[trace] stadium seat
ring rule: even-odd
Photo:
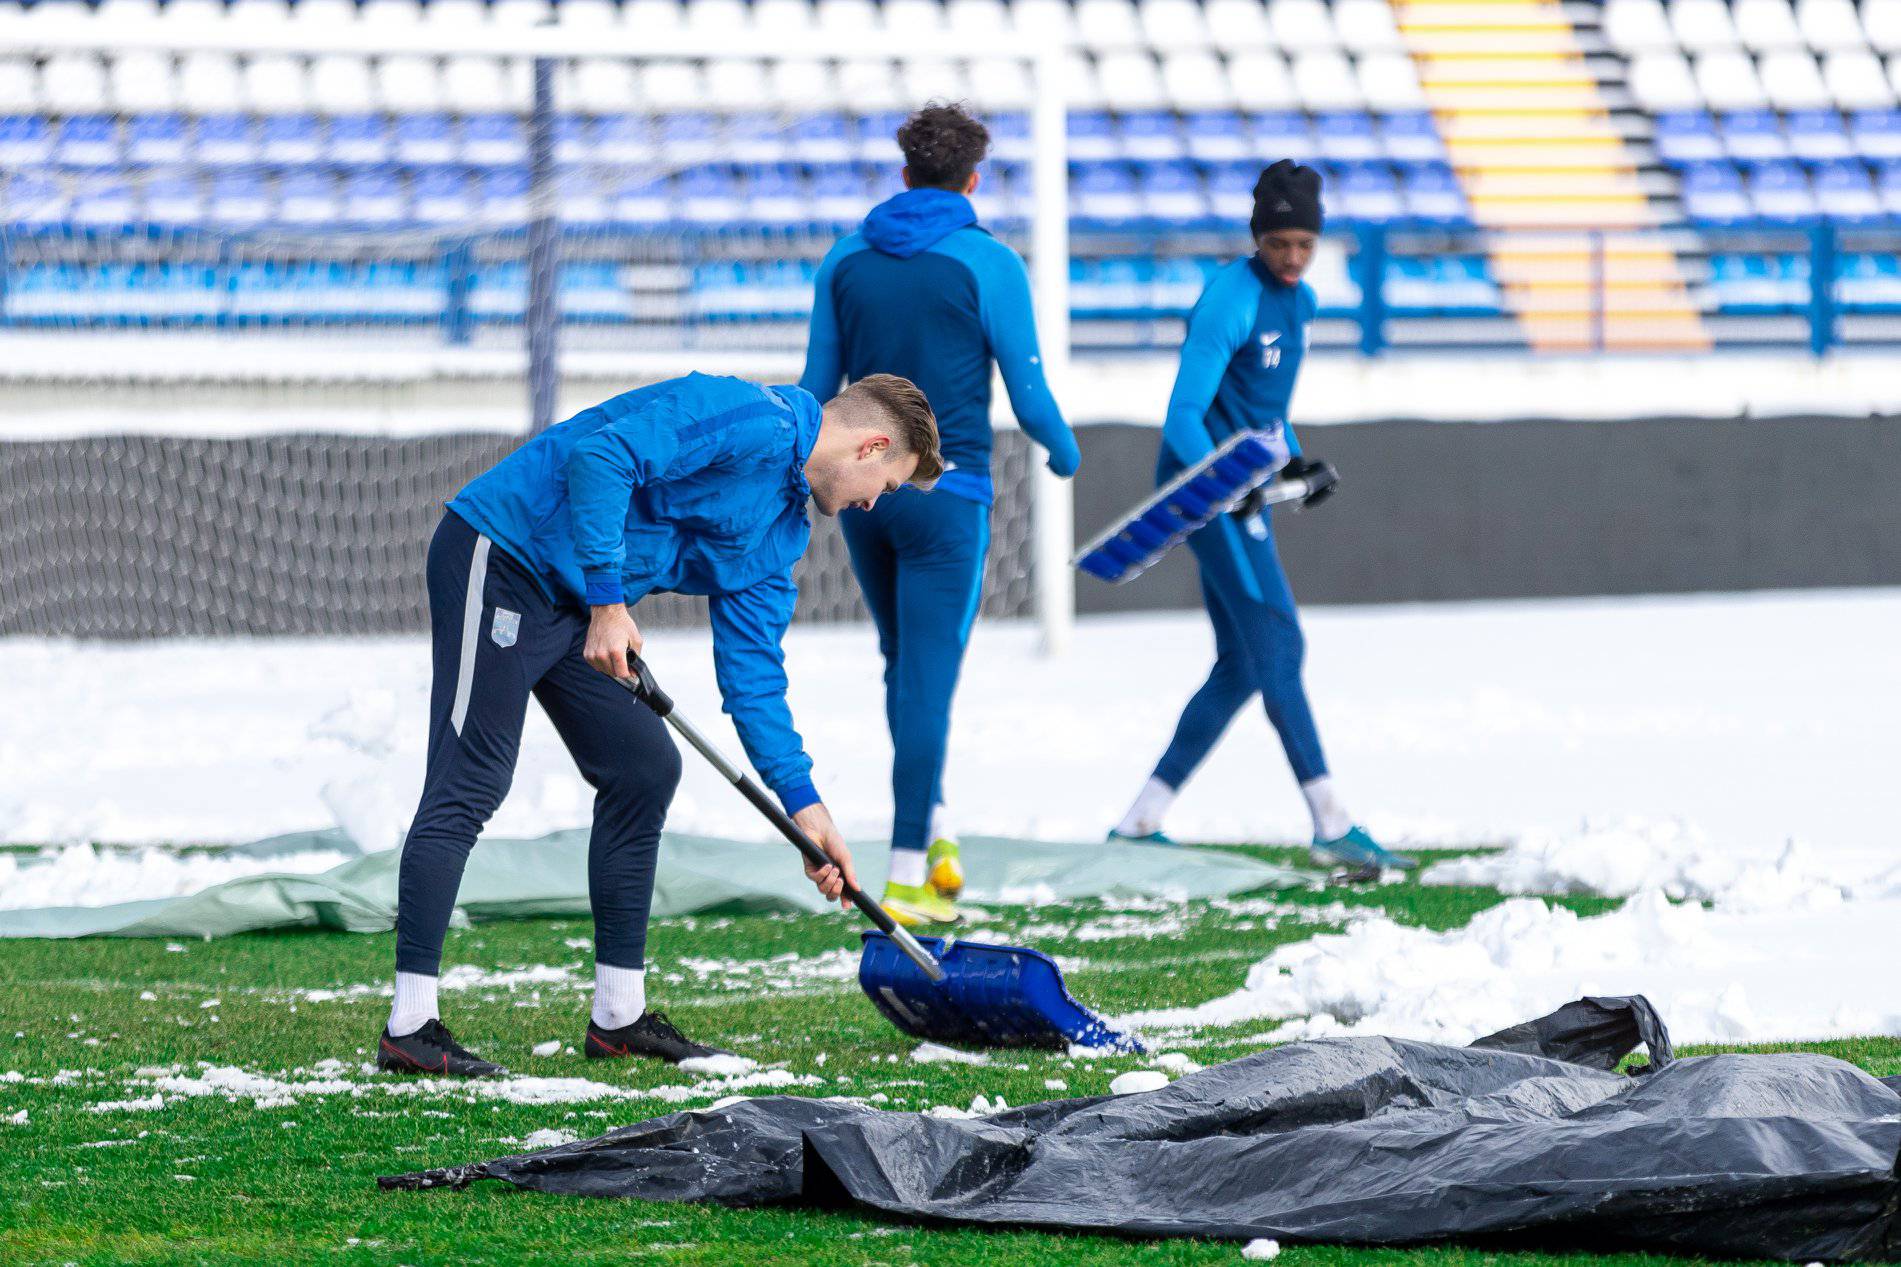
[[[1116,163],[1095,163],[1083,167],[1071,183],[1072,216],[1085,222],[1101,227],[1127,227],[1142,217],[1144,210],[1140,189],[1133,172],[1124,165]]]
[[[1000,46],[1010,46],[1015,38],[1011,12],[1002,0],[949,0],[945,7],[946,27],[957,35],[978,40],[996,40]]]
[[[629,29],[664,35],[678,34],[683,28],[682,10],[677,0],[623,0],[622,11],[623,26]],[[617,108],[626,108],[624,102]]]
[[[1144,164],[1138,170],[1143,214],[1152,219],[1183,227],[1207,225],[1211,219],[1211,212],[1199,173],[1192,164],[1180,162]]]
[[[369,229],[385,228],[408,222],[408,205],[402,186],[393,173],[373,169],[343,174],[341,184],[342,218],[346,223]]]
[[[1321,157],[1334,162],[1378,159],[1384,157],[1384,148],[1376,133],[1372,117],[1364,113],[1352,111],[1323,113],[1315,120],[1314,131]]]
[[[467,222],[476,210],[469,175],[459,169],[426,169],[416,175],[411,184],[411,211],[415,220],[426,225],[455,225]]]
[[[31,58],[0,56],[0,115],[10,116],[38,112],[43,108],[39,96],[39,80],[36,65]]]
[[[1892,312],[1901,309],[1901,258],[1892,253],[1851,252],[1839,258],[1836,285],[1836,298],[1843,307],[1852,311],[1869,311]]]
[[[1029,107],[1034,102],[1035,92],[1030,69],[1021,62],[985,60],[968,66],[972,96],[992,113],[1000,109],[1020,109]]]
[[[1873,159],[1901,159],[1901,110],[1885,109],[1861,111],[1851,116],[1850,133],[1855,152]]]
[[[1392,5],[1386,0],[1334,0],[1332,13],[1341,43],[1356,56],[1381,53],[1405,53],[1406,47],[1396,25]]]
[[[138,219],[133,189],[127,181],[116,176],[97,177],[80,182],[75,188],[69,211],[71,221],[81,226],[117,228]]]
[[[1819,213],[1808,176],[1800,166],[1789,162],[1766,162],[1751,169],[1746,182],[1751,204],[1757,215],[1765,219],[1794,222],[1804,222],[1814,219]]]
[[[1695,72],[1698,89],[1711,108],[1717,111],[1745,111],[1768,107],[1769,100],[1757,75],[1755,63],[1745,52],[1716,52],[1702,55],[1695,60]]]
[[[394,158],[400,163],[414,165],[453,163],[459,157],[457,140],[452,122],[447,115],[436,113],[411,113],[398,115],[394,120],[393,135]]]
[[[670,222],[674,217],[671,191],[666,183],[644,175],[624,174],[609,177],[607,181],[609,212],[613,222],[629,226],[656,225]]]
[[[191,225],[201,223],[205,218],[205,199],[198,181],[189,177],[161,176],[146,183],[143,193],[144,218],[147,222],[158,225]]]
[[[805,224],[809,216],[804,182],[793,169],[778,165],[760,165],[747,170],[745,182],[746,203],[744,217],[747,222],[775,229],[784,229]]]
[[[311,107],[304,60],[294,56],[274,54],[260,54],[245,57],[242,71],[243,92],[246,108],[256,113],[294,112],[307,110]]]
[[[176,110],[178,106],[178,91],[173,75],[173,57],[169,54],[127,49],[117,52],[108,65],[111,105],[119,113],[161,113]]]
[[[460,161],[479,167],[501,167],[527,163],[529,157],[527,128],[523,117],[510,113],[484,113],[465,117],[461,124]]]
[[[1845,157],[1854,152],[1851,140],[1843,125],[1842,117],[1834,109],[1797,111],[1786,117],[1789,151],[1796,158],[1809,163]]]
[[[1344,54],[1337,51],[1311,51],[1297,55],[1291,67],[1296,92],[1304,107],[1313,112],[1363,110],[1367,107],[1367,100],[1352,66]]]
[[[1194,0],[1142,0],[1139,11],[1143,43],[1163,55],[1185,51],[1202,52],[1211,47],[1212,41],[1202,6]]]
[[[393,113],[432,113],[445,111],[439,67],[436,59],[410,55],[393,55],[379,59],[376,65],[376,99],[383,108]]]
[[[880,192],[884,187],[872,185],[858,169],[840,167],[823,169],[816,173],[811,183],[811,221],[815,226],[835,230],[857,225],[872,206],[881,201]]]
[[[390,131],[381,114],[350,113],[337,115],[329,120],[325,138],[325,155],[330,162],[340,165],[373,165],[387,162],[393,152]]]
[[[1153,56],[1145,51],[1109,53],[1098,60],[1097,67],[1102,92],[1109,103],[1118,110],[1162,110],[1170,105],[1157,64]]]
[[[1724,116],[1720,125],[1726,151],[1734,159],[1750,163],[1783,159],[1789,156],[1789,147],[1777,115],[1770,110],[1740,110]]]
[[[1229,73],[1238,103],[1244,111],[1281,111],[1300,109],[1300,103],[1291,74],[1279,53],[1271,51],[1259,51],[1230,56]]]
[[[59,125],[54,146],[53,161],[62,167],[94,169],[118,168],[123,160],[116,119],[111,116],[100,114],[80,114],[65,118]]]
[[[1659,158],[1665,165],[1678,166],[1697,161],[1721,158],[1727,153],[1713,120],[1701,111],[1660,113],[1655,119],[1654,141]]]
[[[883,59],[853,59],[840,65],[838,72],[838,89],[841,100],[849,102],[861,109],[898,110],[904,107],[908,100],[890,63]]]
[[[901,158],[895,139],[897,131],[905,121],[907,115],[898,111],[881,111],[876,113],[860,115],[856,123],[855,155],[858,162],[869,164],[889,164]]]
[[[1737,32],[1744,46],[1757,54],[1806,47],[1788,0],[1736,0],[1732,11]]]
[[[109,99],[103,61],[93,53],[68,53],[49,56],[42,66],[39,81],[39,102],[51,113],[65,115],[98,110]]]
[[[1253,114],[1248,117],[1247,124],[1253,140],[1253,155],[1263,163],[1270,163],[1284,157],[1299,162],[1311,162],[1321,153],[1306,115],[1290,111],[1272,111]]]
[[[1172,113],[1160,111],[1143,111],[1124,115],[1119,122],[1119,145],[1123,156],[1135,160],[1149,162],[1179,159],[1185,154],[1185,146],[1178,120]]]
[[[639,96],[633,62],[624,60],[604,58],[578,58],[557,68],[556,97],[562,108],[589,115],[613,114],[627,109]]]
[[[1883,210],[1867,167],[1858,161],[1836,160],[1822,164],[1816,171],[1813,184],[1815,201],[1821,215],[1838,222],[1863,223],[1882,219]]]
[[[1731,224],[1749,219],[1754,212],[1737,170],[1728,163],[1700,162],[1690,164],[1683,174],[1682,197],[1685,212],[1691,219],[1711,224]]]
[[[1868,42],[1853,0],[1796,0],[1795,10],[1798,26],[1810,47],[1820,53],[1855,50],[1866,47]],[[1873,0],[1873,7],[1880,7],[1889,0]]]
[[[261,176],[252,171],[230,171],[216,174],[212,177],[206,212],[206,222],[225,229],[254,228],[272,219],[275,210],[269,189]]]
[[[1404,216],[1410,219],[1448,225],[1470,223],[1470,210],[1457,178],[1448,166],[1441,164],[1424,164],[1406,169],[1403,184]]]
[[[1092,162],[1118,159],[1122,157],[1120,131],[1111,115],[1102,111],[1071,112],[1068,119],[1067,148],[1071,162]]]
[[[1240,116],[1232,111],[1209,111],[1189,114],[1184,121],[1184,149],[1188,156],[1200,162],[1231,161],[1253,156],[1255,148]]]
[[[1171,53],[1163,60],[1162,77],[1165,95],[1174,107],[1185,112],[1232,109],[1238,101],[1225,63],[1213,53],[1203,50],[1190,52],[1180,51]]]
[[[280,184],[277,216],[284,223],[297,226],[329,227],[342,218],[343,208],[336,180],[330,173],[318,170],[303,170],[287,174]]]
[[[521,166],[487,170],[476,175],[474,203],[478,218],[483,224],[508,226],[526,224],[530,217],[528,194],[530,189],[529,173]]]
[[[218,113],[199,118],[193,142],[193,155],[199,164],[207,166],[246,166],[260,161],[254,124],[250,116],[237,113]]]
[[[1663,6],[1656,0],[1606,0],[1601,18],[1601,28],[1606,40],[1612,48],[1628,56],[1677,52],[1679,46]]]
[[[1630,61],[1626,82],[1629,90],[1640,107],[1651,113],[1700,111],[1705,107],[1705,100],[1690,66],[1679,53],[1669,50],[1640,53]]]
[[[753,29],[759,34],[770,37],[782,36],[796,38],[808,36],[815,29],[815,15],[808,0],[758,0],[752,7]],[[561,7],[563,26],[567,23],[566,2]]]
[[[1204,11],[1212,46],[1232,56],[1264,51],[1276,47],[1261,0],[1206,0]]]
[[[444,60],[441,73],[442,107],[452,112],[464,114],[505,111],[522,111],[529,107],[532,97],[532,65],[527,59],[468,56],[454,56]]]
[[[1293,54],[1335,52],[1340,48],[1340,37],[1334,26],[1330,8],[1323,0],[1268,0],[1268,16],[1276,44]]]
[[[711,114],[696,111],[663,114],[656,121],[656,157],[670,167],[680,168],[719,160],[725,156],[723,127],[720,119]]]
[[[190,115],[200,115],[237,112],[250,108],[237,58],[225,53],[200,51],[183,54],[180,60],[177,77],[179,109]]]
[[[1362,163],[1346,166],[1334,185],[1338,198],[1337,206],[1343,218],[1350,221],[1379,222],[1403,219],[1408,211],[1398,182],[1391,169],[1382,164]]]
[[[1884,212],[1891,217],[1901,217],[1901,161],[1887,161],[1878,166],[1876,177],[1876,187]]]
[[[1264,165],[1258,160],[1207,164],[1204,170],[1204,185],[1210,201],[1211,211],[1218,225],[1238,227],[1247,225],[1252,209],[1252,190]]]
[[[629,167],[651,166],[658,158],[660,142],[652,121],[648,116],[612,113],[595,118],[589,130],[592,150],[598,162]]]
[[[287,166],[316,162],[323,154],[322,134],[316,116],[309,114],[277,114],[265,116],[259,125],[259,154],[262,161],[269,164]]]
[[[1362,56],[1356,64],[1356,75],[1361,94],[1370,109],[1384,113],[1426,111],[1428,104],[1411,56],[1403,53],[1378,53]]]
[[[1078,34],[1083,47],[1099,54],[1140,49],[1146,51],[1148,46],[1144,34],[1141,20],[1131,0],[1076,0],[1074,11]]]
[[[1669,10],[1670,23],[1678,45],[1691,54],[1732,50],[1740,46],[1739,36],[1732,18],[1729,4],[1722,0],[1674,0]]]
[[[564,224],[595,227],[606,226],[612,219],[608,199],[596,172],[589,170],[564,170],[557,173],[555,184],[556,215]]]
[[[1017,37],[1029,45],[1055,44],[1068,45],[1077,39],[1077,26],[1073,10],[1067,0],[1014,0],[1012,7],[1013,23]]]
[[[1794,311],[1804,308],[1810,300],[1809,263],[1806,257],[1779,253],[1770,255],[1721,252],[1710,255],[1710,291],[1720,311],[1739,314],[1757,314]]]
[[[1759,66],[1762,85],[1772,105],[1781,111],[1817,110],[1826,108],[1834,103],[1814,57],[1805,51],[1786,51],[1764,55]]]
[[[45,117],[35,114],[17,114],[0,117],[0,167],[14,171],[50,161],[53,149],[52,131]]]
[[[1863,50],[1827,54],[1823,64],[1823,76],[1827,89],[1835,104],[1846,110],[1877,110],[1892,107],[1897,104],[1896,89],[1889,81],[1878,58],[1871,52]]]
[[[358,113],[377,98],[376,79],[367,58],[350,55],[331,54],[314,58],[310,65],[307,82],[310,108],[321,114],[337,115]]]
[[[1861,14],[1868,41],[1873,50],[1882,55],[1901,53],[1901,7],[1893,4],[1873,3]]]

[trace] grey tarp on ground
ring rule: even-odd
[[[386,931],[394,926],[398,850],[364,854],[316,875],[256,875],[225,882],[189,896],[104,906],[0,910],[0,937],[161,936],[210,937],[271,928],[318,927],[358,932]],[[1119,844],[1079,845],[971,836],[963,840],[968,902],[1013,904],[1097,897],[1209,898],[1262,890],[1302,887],[1321,878],[1232,851]],[[785,843],[748,842],[666,833],[656,879],[653,914],[664,917],[720,908],[817,912],[827,908],[801,873],[797,853]],[[586,832],[575,829],[532,840],[483,839],[471,855],[457,903],[472,920],[587,915]],[[359,852],[341,832],[312,832],[234,847],[263,858],[312,849]],[[887,849],[858,847],[860,883],[875,893],[882,887]]]
[[[917,1219],[1132,1234],[1403,1245],[1446,1240],[1581,1250],[1627,1248],[1797,1260],[1895,1260],[1901,1093],[1840,1059],[1811,1054],[1727,1055],[1671,1060],[1667,1032],[1644,999],[1584,999],[1466,1048],[1373,1037],[1304,1041],[1214,1066],[1150,1093],[1048,1102],[979,1119],[951,1120],[784,1095],[673,1114],[554,1149],[380,1180],[386,1188],[458,1187],[485,1178],[552,1193],[749,1204],[854,1204]],[[1651,1043],[1651,1071],[1635,1077],[1608,1071],[1644,1037]]]

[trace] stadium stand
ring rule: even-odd
[[[1560,349],[1584,345],[1705,346],[1728,337],[1726,319],[1813,310],[1822,292],[1847,315],[1897,311],[1893,252],[1901,205],[1901,4],[1891,0],[1529,0],[1478,5],[1419,0],[592,0],[98,0],[0,0],[0,217],[8,229],[0,323],[437,322],[452,331],[521,320],[520,257],[467,249],[461,235],[504,231],[527,217],[529,65],[520,58],[312,53],[14,53],[7,34],[59,24],[194,24],[285,34],[529,26],[824,34],[851,54],[846,61],[575,62],[559,71],[555,203],[575,242],[561,284],[567,321],[607,323],[667,311],[704,323],[779,323],[792,338],[824,243],[895,186],[893,130],[904,109],[931,95],[1028,106],[1024,68],[878,57],[880,38],[944,31],[998,41],[1075,40],[1068,71],[1074,300],[1081,343],[1124,347],[1169,338],[1204,276],[1237,249],[1248,187],[1263,161],[1292,156],[1322,168],[1336,255],[1319,274],[1327,341],[1383,345],[1448,339]],[[992,115],[998,142],[978,203],[985,219],[1008,237],[1027,216],[1028,121],[1007,109]],[[673,244],[653,260],[595,249],[616,236]],[[101,243],[128,234],[171,245],[127,262]],[[382,241],[379,251],[335,249],[342,232]],[[671,267],[658,282],[636,263]]]

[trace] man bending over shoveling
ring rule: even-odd
[[[664,722],[622,686],[643,640],[628,608],[650,592],[708,595],[718,685],[751,763],[796,821],[833,862],[805,873],[829,901],[856,883],[850,854],[810,779],[811,764],[789,713],[781,641],[796,604],[792,569],[810,541],[807,496],[825,516],[873,503],[907,483],[929,484],[943,470],[934,418],[925,396],[908,380],[887,374],[865,377],[821,407],[808,391],[696,374],[619,395],[546,431],[465,487],[449,504],[427,554],[434,663],[426,782],[399,865],[395,1004],[378,1046],[378,1064],[388,1070],[469,1076],[504,1073],[459,1045],[439,1018],[436,986],[444,941],[467,856],[510,785],[529,695],[537,698],[596,795],[587,869],[595,930],[596,988],[584,1045],[589,1058],[646,1055],[672,1061],[726,1053],[689,1041],[660,1014],[646,1011],[644,945],[660,835],[682,766]]]

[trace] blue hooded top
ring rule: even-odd
[[[792,570],[811,538],[804,467],[818,436],[821,406],[807,391],[694,374],[620,394],[543,432],[462,489],[447,505],[534,575],[551,601],[573,605],[633,604],[651,592],[708,595],[717,683],[750,761],[792,814],[819,800],[810,778],[812,765],[789,712],[781,642],[797,602]]]
[[[1046,382],[1038,345],[1027,273],[1018,255],[979,226],[971,202],[959,192],[924,187],[900,193],[871,210],[860,230],[835,243],[817,273],[806,364],[800,385],[821,400],[829,399],[842,385],[874,373],[896,373],[918,384],[934,408],[947,469],[936,490],[989,505],[995,498],[990,472],[992,359],[999,368],[1021,429],[1049,452],[1048,466],[1060,476],[1073,475],[1081,455]]]

